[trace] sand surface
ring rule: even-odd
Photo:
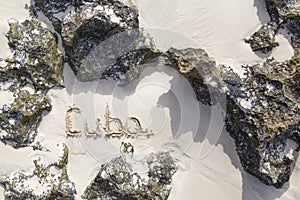
[[[155,66],[144,71],[141,78],[124,87],[117,87],[113,82],[99,81],[88,83],[82,83],[76,80],[70,68],[66,65],[64,69],[65,89],[55,88],[49,92],[52,102],[53,108],[51,112],[43,118],[37,139],[52,152],[34,152],[30,147],[17,150],[0,143],[1,159],[0,175],[5,175],[18,170],[33,171],[33,160],[40,156],[50,161],[55,159],[59,154],[56,144],[66,143],[70,150],[68,169],[69,178],[76,183],[77,196],[79,200],[84,190],[96,174],[101,164],[118,154],[121,141],[130,142],[135,146],[137,159],[151,152],[162,150],[172,150],[173,154],[179,161],[179,169],[174,178],[172,191],[169,200],[196,200],[201,199],[222,200],[226,199],[237,200],[295,200],[300,199],[300,160],[298,160],[289,183],[280,190],[264,185],[256,178],[243,171],[234,148],[233,141],[223,129],[222,118],[218,117],[219,109],[210,108],[199,104],[193,94],[192,87],[174,71],[162,65]],[[157,46],[161,49],[192,47],[198,47],[204,49],[216,60],[217,64],[224,64],[233,66],[237,71],[241,71],[241,65],[263,62],[266,57],[254,54],[249,47],[243,40],[259,28],[261,24],[269,20],[263,3],[259,0],[154,0],[136,0],[135,5],[139,8],[141,26],[153,36]],[[112,115],[125,119],[130,116],[138,116],[144,127],[152,129],[155,135],[149,139],[130,140],[124,139],[120,140],[116,139],[107,140],[102,137],[95,139],[82,137],[78,138],[66,138],[65,129],[65,113],[69,106],[75,104],[82,110],[82,114],[75,116],[75,127],[82,129],[85,118],[93,129],[95,125],[95,121],[97,117],[104,119],[104,115],[106,103],[110,104]],[[0,57],[4,58],[10,55],[5,36],[8,29],[7,20],[11,18],[24,19],[29,15],[23,6],[30,0],[14,1],[8,1],[0,0]],[[277,38],[280,46],[267,56],[282,60],[290,58],[293,52],[289,42],[289,38],[283,31]],[[0,106],[7,102],[11,101],[11,95],[0,91]],[[3,188],[0,188],[0,199],[4,199],[3,194]]]

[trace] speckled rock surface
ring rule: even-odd
[[[17,20],[12,20],[9,22],[10,28],[8,34],[7,32],[8,43],[13,51],[13,57],[6,60],[7,64],[5,67],[0,69],[0,79],[2,82],[12,78],[21,85],[25,85],[28,84],[33,86],[37,90],[39,90],[44,93],[54,86],[63,86],[62,73],[62,57],[58,50],[57,42],[53,34],[47,29],[42,27],[40,22],[34,19],[30,20],[26,20],[20,24]]]
[[[86,2],[75,10],[73,10],[63,19],[62,28],[62,38],[68,62],[76,75],[81,67],[82,62],[89,54],[96,47],[103,41],[116,34],[121,33],[127,30],[138,28],[138,15],[136,10],[117,1],[108,2],[103,1],[99,2]]]
[[[299,91],[300,78],[299,71],[300,67],[299,46],[300,5],[298,1],[291,0],[287,1],[271,0],[266,0],[267,10],[270,16],[271,20],[268,24],[263,26],[259,31],[253,34],[248,42],[254,51],[260,50],[264,53],[271,51],[274,46],[274,37],[277,31],[281,28],[286,30],[291,37],[291,44],[294,50],[294,56],[289,60],[282,62],[278,62],[274,58],[268,59],[262,64],[246,66],[247,72],[245,79],[237,78],[237,75],[227,76],[225,81],[230,89],[228,94],[227,113],[226,122],[227,130],[234,139],[236,144],[236,148],[242,164],[245,170],[257,177],[264,183],[280,188],[288,181],[292,172],[294,163],[298,156],[297,152],[300,146],[300,109],[299,105],[300,101]]]
[[[265,0],[267,7],[267,9],[272,21],[276,22],[278,26],[278,28],[282,28],[286,29],[291,37],[291,45],[293,46],[296,55],[299,55],[300,39],[300,2],[296,0],[281,1],[279,0]]]
[[[174,48],[170,48],[164,55],[166,59],[166,65],[170,66],[176,70],[186,78],[189,82],[194,90],[196,96],[198,100],[204,104],[208,105],[212,105],[216,103],[217,99],[221,96],[224,91],[222,91],[221,80],[220,74],[214,59],[209,56],[204,50],[200,49],[195,49],[191,48],[183,49],[179,50]]]
[[[5,199],[10,200],[20,199],[37,200],[71,200],[75,199],[74,194],[76,194],[75,184],[69,180],[67,172],[68,155],[68,151],[67,147],[63,144],[63,153],[59,159],[55,162],[48,165],[44,163],[44,160],[40,159],[34,160],[35,170],[31,173],[27,173],[22,171],[16,172],[4,177],[0,177],[0,183],[4,185],[5,193],[4,191]]]
[[[278,30],[277,24],[273,22],[269,22],[268,24],[265,24],[256,32],[248,39],[245,40],[246,42],[250,44],[252,50],[255,51],[260,51],[265,54],[270,52],[273,48],[279,46],[279,45],[275,40],[275,36]]]
[[[154,62],[156,58],[160,55],[159,51],[155,49],[154,45],[150,38],[140,30],[136,29],[128,31],[128,30],[121,33],[117,33],[106,40],[102,42],[89,53],[81,63],[80,67],[77,73],[77,79],[81,81],[89,81],[103,79],[110,79],[117,81],[121,84],[125,84],[130,82],[132,80],[138,78],[141,72],[144,68],[142,65]]]
[[[102,74],[101,73],[100,79],[104,79],[109,80],[111,79],[120,82],[120,84],[126,84],[135,79],[139,78],[139,76],[145,67],[144,64],[150,64],[150,63],[155,61],[155,60],[160,54],[161,53],[153,49],[140,49],[138,50],[131,51],[122,56],[118,57],[113,63],[108,66]]]
[[[76,8],[80,5],[82,1],[80,0],[32,0],[31,3],[30,9],[32,16],[38,17],[41,12],[45,17],[47,17],[52,24],[55,30],[59,33],[61,34],[63,17],[71,10]]]
[[[37,133],[37,129],[42,117],[42,113],[51,111],[51,102],[49,98],[45,95],[41,94],[31,94],[26,90],[21,90],[16,94],[16,98],[12,104],[5,104],[0,111],[0,130],[1,134],[0,139],[3,143],[8,144],[16,148],[28,146],[33,142]]]
[[[90,200],[95,199],[111,200],[116,199],[126,199],[130,200],[147,199],[149,200],[154,199],[160,199],[164,200],[167,199],[171,190],[171,185],[172,177],[177,170],[177,167],[174,160],[168,152],[162,152],[158,153],[154,153],[145,158],[145,166],[149,170],[146,172],[141,174],[133,170],[133,165],[134,158],[130,155],[122,155],[112,160],[105,164],[104,163],[96,177],[86,190],[82,198]]]
[[[127,49],[125,48],[119,52],[115,51],[115,50],[118,45],[112,45],[110,41],[110,49],[113,49],[116,54],[121,56],[111,59],[108,55],[109,59],[98,59],[101,58],[105,58],[105,50],[101,47],[97,47],[84,61],[80,70],[77,75],[77,79],[85,81],[89,81],[97,79],[102,79],[118,81],[121,84],[126,84],[135,79],[139,78],[139,76],[145,68],[157,65],[159,63],[158,59],[162,59],[165,65],[170,66],[184,76],[189,81],[195,92],[197,99],[204,104],[211,105],[216,103],[218,98],[224,94],[224,90],[222,90],[221,79],[218,68],[213,58],[211,58],[203,49],[194,49],[190,48],[184,49],[178,49],[172,48],[165,52],[161,52],[154,47],[150,42],[149,45],[150,48],[140,48],[130,51],[131,49],[135,49],[134,45]],[[147,47],[144,36],[138,39]],[[127,44],[128,41],[124,43]]]
[[[248,74],[246,78],[236,82],[236,85],[231,84],[231,89],[228,96],[227,108],[226,125],[227,130],[234,139],[236,144],[236,148],[242,164],[246,171],[256,176],[265,183],[269,185],[273,185],[278,188],[282,187],[284,183],[288,181],[292,170],[292,165],[296,158],[295,150],[300,146],[300,134],[299,130],[300,120],[300,106],[299,92],[293,92],[295,86],[299,81],[299,67],[298,60],[293,60],[282,63],[277,62],[272,59],[267,61],[262,65],[247,66]]]
[[[289,0],[285,1],[277,0],[265,0],[267,9],[271,19],[271,21],[264,25],[257,32],[252,35],[248,41],[253,51],[262,51],[263,53],[267,53],[271,50],[278,45],[274,38],[277,33],[279,29],[286,29],[291,37],[292,42],[291,44],[295,50],[296,54],[299,54],[300,40],[299,41],[300,31],[300,12],[299,1],[295,0]]]
[[[37,133],[37,129],[42,117],[42,113],[51,111],[51,101],[46,95],[49,89],[55,86],[62,86],[63,82],[62,77],[62,57],[57,48],[57,41],[51,32],[41,26],[41,23],[34,19],[27,20],[21,23],[15,20],[9,22],[10,28],[7,34],[8,43],[14,53],[11,58],[7,59],[0,64],[4,65],[0,69],[0,83],[8,86],[5,90],[12,92],[14,96],[14,101],[6,104],[1,109],[0,119],[1,141],[16,148],[28,146],[33,142]]]

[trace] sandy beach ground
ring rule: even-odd
[[[4,175],[20,170],[29,172],[33,170],[33,160],[40,156],[51,162],[59,156],[59,150],[55,145],[65,143],[70,148],[68,171],[71,181],[75,181],[77,192],[76,199],[81,199],[80,197],[103,163],[118,155],[120,143],[123,141],[132,143],[135,147],[137,160],[151,152],[156,152],[162,150],[172,150],[173,154],[179,161],[179,171],[174,175],[173,187],[169,200],[193,200],[204,199],[219,200],[224,199],[241,200],[295,200],[300,199],[300,160],[298,160],[289,183],[279,190],[262,184],[259,180],[243,171],[236,153],[233,141],[223,127],[220,119],[214,116],[215,112],[210,108],[199,104],[193,94],[192,87],[174,71],[162,65],[156,66],[145,70],[139,79],[126,86],[118,87],[113,82],[101,81],[96,81],[89,83],[84,83],[77,81],[71,69],[66,65],[64,69],[65,88],[55,88],[49,92],[53,107],[52,111],[44,117],[39,128],[39,133],[36,140],[52,152],[35,152],[30,147],[16,150],[0,143],[1,159],[0,175]],[[241,66],[246,64],[262,63],[267,57],[252,52],[249,46],[243,40],[259,29],[260,25],[268,21],[268,17],[262,0],[212,0],[137,0],[134,2],[140,13],[140,22],[142,27],[153,36],[156,44],[159,49],[194,47],[203,49],[220,64],[231,65],[236,71],[241,72]],[[125,119],[130,116],[138,116],[144,127],[152,129],[155,135],[149,139],[112,139],[108,140],[102,137],[96,139],[83,137],[75,138],[67,138],[65,132],[65,113],[69,106],[74,104],[82,110],[82,114],[76,116],[75,126],[82,130],[85,118],[93,129],[97,117],[104,118],[106,102],[111,106],[112,115]],[[8,57],[10,53],[5,35],[8,30],[7,20],[11,18],[22,20],[29,16],[24,6],[30,0],[14,1],[8,1],[0,0],[0,58]],[[268,57],[272,56],[279,60],[288,60],[292,56],[293,51],[289,43],[289,37],[282,31],[277,38],[280,45]],[[0,106],[12,100],[11,94],[0,91]],[[0,188],[0,199],[4,199],[3,194],[3,188]],[[144,169],[136,169],[142,173]]]

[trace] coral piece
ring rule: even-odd
[[[60,200],[71,200],[75,199],[74,194],[76,194],[76,190],[73,182],[69,180],[67,172],[68,154],[68,149],[64,144],[63,150],[63,154],[60,159],[56,162],[49,165],[45,165],[41,159],[35,160],[34,159],[35,169],[31,174],[22,171],[16,172],[4,177],[0,177],[0,183],[4,185],[5,193],[4,191],[5,199],[9,200],[20,199],[45,200],[51,200],[55,199]]]
[[[96,177],[87,189],[82,197],[84,199],[101,199],[105,200],[120,199],[136,200],[141,199],[167,199],[171,189],[170,184],[173,176],[177,170],[177,167],[174,160],[168,152],[153,153],[146,157],[144,165],[148,170],[147,174],[142,174],[133,171],[134,160],[133,151],[133,145],[126,143],[122,143],[121,154],[119,157],[113,159],[107,163],[103,164],[99,172]]]

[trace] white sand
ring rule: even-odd
[[[193,95],[191,87],[176,73],[170,69],[159,66],[155,68],[146,70],[140,80],[135,81],[126,87],[115,87],[114,83],[101,82],[83,83],[76,81],[70,67],[65,67],[64,73],[66,89],[57,88],[49,92],[53,107],[51,113],[45,116],[39,128],[37,139],[52,152],[48,153],[40,152],[34,152],[29,148],[15,150],[0,143],[1,161],[0,175],[4,175],[20,169],[30,171],[33,167],[32,160],[41,155],[50,161],[60,154],[55,145],[61,143],[66,143],[70,150],[68,172],[71,180],[76,183],[77,195],[77,200],[98,171],[101,163],[107,161],[113,156],[118,154],[120,141],[131,141],[135,146],[137,155],[141,156],[153,151],[157,151],[161,149],[173,149],[176,157],[180,159],[180,168],[174,177],[174,181],[170,199],[175,200],[219,199],[246,200],[296,200],[300,198],[300,161],[298,160],[289,184],[285,185],[285,189],[278,190],[264,185],[256,178],[243,171],[235,151],[233,142],[226,132],[221,135],[220,131],[215,129],[211,135],[205,135],[207,126],[209,122],[209,108],[199,105]],[[139,0],[136,4],[140,11],[140,20],[143,27],[153,35],[158,47],[164,49],[171,47],[199,47],[205,49],[220,64],[228,64],[234,66],[238,71],[241,64],[262,62],[264,60],[253,53],[248,45],[243,42],[244,38],[250,36],[262,23],[268,20],[263,5],[259,5],[260,21],[253,0],[230,0],[226,1],[218,0]],[[65,113],[69,105],[74,103],[82,109],[82,115],[76,115],[75,126],[82,130],[85,117],[93,129],[96,117],[103,117],[106,102],[112,105],[112,115],[120,117],[124,119],[129,116],[138,116],[145,127],[152,128],[156,135],[148,140],[106,140],[102,138],[85,140],[83,137],[75,139],[66,138],[65,131]],[[25,1],[17,2],[0,0],[0,7],[0,57],[5,57],[9,55],[9,50],[4,36],[8,28],[6,21],[10,18],[25,19],[27,11],[23,9]],[[292,50],[285,37],[278,35],[281,46],[273,51],[271,55],[280,60],[288,59],[292,54]],[[1,99],[1,105],[10,100],[9,96],[0,91]],[[178,139],[172,139],[172,129],[180,132]],[[201,119],[200,125],[193,120],[189,119]],[[192,142],[195,135],[198,142]],[[4,198],[0,189],[0,199]],[[217,125],[215,120],[211,125]],[[193,114],[187,115],[191,110]],[[160,106],[155,105],[159,102]]]

